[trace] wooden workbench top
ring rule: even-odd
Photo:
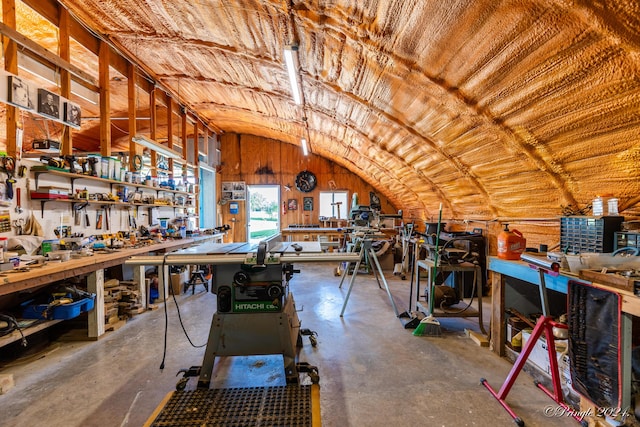
[[[5,295],[17,292],[37,288],[58,281],[90,273],[102,269],[121,264],[131,256],[155,252],[169,252],[187,247],[206,241],[219,238],[221,234],[207,235],[184,239],[170,240],[160,243],[134,248],[118,250],[110,253],[97,253],[92,256],[74,259],[62,262],[48,262],[39,267],[32,267],[29,271],[19,272],[7,271],[0,274],[0,295]]]

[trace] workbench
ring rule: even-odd
[[[545,274],[545,285],[547,289],[567,294],[569,287],[569,281],[577,281],[609,292],[616,293],[620,296],[621,323],[620,328],[621,343],[620,360],[621,377],[623,381],[623,407],[630,405],[631,370],[632,316],[640,317],[640,297],[635,295],[631,292],[602,284],[592,282],[562,269],[557,276]],[[528,262],[505,260],[489,256],[488,269],[491,273],[492,291],[491,333],[490,346],[491,350],[500,356],[505,356],[506,328],[506,313],[507,305],[505,295],[506,281],[511,277],[525,282],[536,287],[540,285],[540,276],[538,271],[530,266]]]
[[[104,314],[104,269],[122,264],[132,256],[153,253],[166,253],[211,241],[221,241],[223,234],[221,233],[183,239],[169,240],[159,243],[127,249],[116,250],[110,253],[97,253],[93,255],[62,262],[48,262],[38,267],[32,267],[29,271],[19,272],[8,271],[0,274],[0,296],[19,292],[30,291],[69,278],[87,275],[87,291],[96,295],[94,307],[88,314],[88,338],[97,338],[105,333]],[[134,279],[140,286],[140,294],[145,308],[147,303],[144,266],[134,269]],[[39,323],[22,331],[26,336],[60,322],[59,320],[52,320]],[[21,338],[19,331],[14,331],[0,339],[0,347]],[[165,283],[164,277],[168,277],[167,272],[159,268],[159,283]],[[159,289],[160,293],[168,291],[164,289]]]
[[[450,309],[445,309],[438,307],[434,307],[433,317],[478,317],[480,331],[486,335],[486,333],[483,322],[482,295],[482,290],[481,269],[480,265],[474,264],[467,262],[462,263],[448,264],[439,263],[436,270],[436,274],[439,272],[451,272],[455,275],[466,272],[473,273],[473,281],[475,290],[477,293],[477,309],[471,307],[471,300],[468,307],[461,309],[453,305]],[[431,292],[428,293],[428,297],[424,307],[420,301],[420,269],[425,269],[428,273],[427,286],[431,285],[433,278],[433,272],[435,265],[435,261],[428,259],[416,260],[415,288],[416,296],[416,308],[424,312],[429,313]],[[460,298],[464,304],[464,285],[457,283],[458,291],[461,292]],[[458,279],[454,276],[454,280]]]
[[[288,241],[318,240],[318,236],[325,236],[329,239],[334,239],[338,240],[344,236],[344,229],[340,228],[309,227],[289,227],[281,230],[281,235]]]

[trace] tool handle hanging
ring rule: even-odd
[[[6,184],[6,197],[10,200],[12,200],[14,196],[13,185],[16,181],[15,179],[11,178],[7,178],[5,182]]]
[[[433,315],[434,311],[435,291],[437,276],[439,257],[439,237],[441,229],[442,215],[442,203],[440,203],[439,212],[435,241],[434,268],[433,266],[432,279],[430,284],[429,307],[430,315]]]

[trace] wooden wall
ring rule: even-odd
[[[221,166],[218,178],[218,194],[221,195],[221,182],[244,181],[246,185],[265,184],[281,185],[281,200],[298,199],[298,209],[281,216],[281,227],[285,228],[292,224],[318,224],[318,196],[321,191],[344,190],[349,191],[348,200],[350,204],[353,192],[358,194],[359,205],[369,205],[369,191],[376,191],[373,187],[349,171],[324,158],[311,154],[303,156],[301,148],[295,145],[252,135],[224,134],[220,136],[221,148]],[[230,224],[233,229],[229,236],[230,241],[246,241],[246,202],[239,202],[238,214],[230,215],[229,204],[218,206],[218,212],[223,224]],[[313,171],[318,180],[318,185],[312,192],[304,193],[296,189],[295,182],[296,175],[303,170]],[[382,213],[397,213],[397,208],[377,193],[381,199]],[[314,197],[314,211],[304,212],[302,206],[303,197]],[[349,205],[340,208],[349,210]]]
[[[294,198],[298,200],[298,211],[288,211],[286,215],[281,215],[281,226],[284,228],[292,224],[318,224],[318,195],[320,191],[331,190],[330,181],[335,183],[335,190],[345,190],[349,192],[349,203],[354,192],[358,192],[359,204],[365,205],[369,204],[369,192],[376,190],[354,174],[330,161],[315,155],[303,156],[299,146],[257,136],[233,134],[221,134],[221,168],[218,177],[218,195],[222,194],[220,186],[222,181],[244,181],[247,185],[256,184],[270,184],[281,185],[281,198],[285,200]],[[487,238],[487,251],[491,256],[496,254],[498,235],[508,222],[510,229],[518,229],[527,239],[527,247],[538,248],[540,244],[546,244],[551,249],[558,250],[560,235],[560,217],[551,215],[547,218],[526,218],[501,221],[464,221],[442,217],[448,231],[472,231],[478,227]],[[228,236],[227,241],[246,241],[246,204],[240,201],[238,214],[230,215],[228,205],[218,205],[218,214],[222,224],[232,225],[232,231]],[[318,179],[318,186],[312,193],[301,193],[295,186],[295,176],[304,169],[314,172]],[[381,199],[383,213],[394,213],[403,208],[394,206],[377,192]],[[303,212],[301,199],[306,196],[314,197],[314,210],[310,212]],[[417,220],[415,226],[418,231],[425,231],[425,225],[422,220]],[[404,221],[408,222],[416,220],[405,216]],[[437,216],[429,221],[437,221]],[[289,191],[285,190],[285,186],[290,187]]]

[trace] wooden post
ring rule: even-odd
[[[142,301],[142,305],[145,309],[148,308],[148,303],[149,297],[147,294],[146,284],[145,277],[145,266],[133,266],[133,280],[138,283],[141,301]]]
[[[101,155],[107,157],[111,155],[111,140],[110,105],[110,80],[109,76],[110,58],[110,50],[109,45],[105,42],[101,40],[99,47],[99,79],[100,101],[100,149]]]
[[[94,309],[88,312],[88,338],[97,338],[105,333],[104,293],[104,269],[98,269],[87,276],[87,286],[88,292],[94,293],[96,295]]]
[[[506,337],[504,308],[505,298],[505,281],[502,274],[495,272],[491,272],[491,279],[492,287],[491,296],[492,302],[490,332],[490,349],[499,356],[504,356],[505,352],[505,344]]]
[[[174,103],[172,97],[167,93],[165,93],[165,102],[167,106],[167,146],[169,149],[173,149],[173,115]],[[169,159],[170,178],[173,179],[173,165],[174,159]]]
[[[70,19],[68,10],[65,8],[60,8],[59,37],[58,45],[59,51],[59,56],[66,61],[70,61],[69,28],[69,23]],[[60,150],[62,155],[72,155],[73,149],[71,127],[64,124]],[[70,73],[67,69],[61,68],[60,71],[61,96],[70,100],[71,92],[71,77]],[[60,117],[64,117],[64,113]]]
[[[133,172],[136,170],[134,163],[134,157],[138,152],[136,143],[131,139],[137,134],[137,109],[136,70],[136,66],[130,63],[129,63],[127,68],[128,98],[128,116],[129,138],[129,170]]]
[[[187,144],[188,146],[187,139],[188,134],[187,129],[187,122],[188,124],[186,110],[182,111],[181,110],[182,128],[182,136],[181,134],[182,142],[182,155],[183,159],[186,159],[187,155]]]
[[[150,128],[150,139],[156,142],[156,128],[157,124],[156,103],[156,89],[154,86],[149,93],[149,106]],[[151,164],[152,170],[154,170],[156,174],[158,173],[157,162],[157,156],[155,151],[151,150],[150,153]]]
[[[7,155],[16,158],[17,152],[17,146],[18,112],[18,108],[8,104],[5,105],[6,113],[6,145]],[[17,75],[18,71],[17,48],[16,42],[3,35],[2,40],[4,50],[5,70],[13,74]],[[15,0],[2,0],[3,23],[13,29],[16,29],[16,21]]]

